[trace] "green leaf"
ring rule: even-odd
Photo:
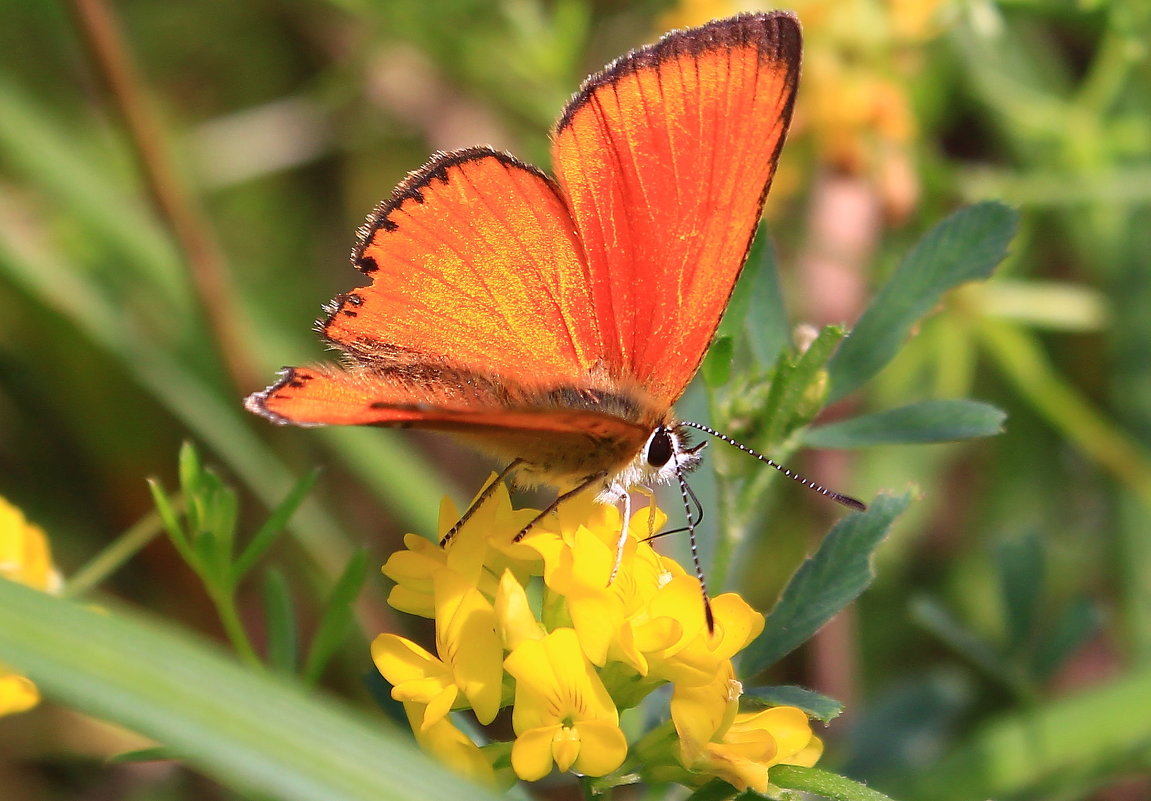
[[[171,540],[183,559],[189,564],[194,564],[195,558],[191,545],[181,525],[181,515],[176,511],[176,506],[169,497],[157,479],[148,479],[147,483],[152,496],[153,502]]]
[[[343,642],[352,626],[353,620],[352,608],[367,575],[368,558],[367,551],[361,548],[353,554],[331,592],[306,657],[303,672],[303,679],[310,684],[318,681],[325,666]]]
[[[812,343],[793,361],[783,357],[778,364],[772,381],[768,399],[761,412],[763,419],[769,420],[769,427],[757,441],[762,448],[770,450],[778,443],[782,441],[796,428],[807,423],[824,406],[825,388],[822,380],[827,362],[844,336],[844,329],[838,326],[826,326]]]
[[[7,581],[0,581],[0,660],[34,681],[46,697],[153,738],[181,754],[188,762],[233,788],[286,801],[420,801],[456,798],[494,801],[498,796],[453,775],[435,763],[379,717],[367,718],[309,688],[270,673],[246,670],[201,641],[126,611],[94,611]]]
[[[735,342],[741,342],[745,335],[754,361],[764,368],[775,362],[788,341],[789,333],[788,319],[781,290],[771,238],[766,226],[761,225],[750,252],[743,272],[735,288],[717,332],[717,342],[720,337],[729,337]]]
[[[726,384],[731,375],[734,350],[734,342],[730,336],[718,336],[709,348],[702,364],[701,373],[708,386],[717,387]]]
[[[936,306],[945,292],[963,283],[987,278],[1006,255],[1006,249],[1014,233],[1018,214],[1012,209],[997,202],[985,202],[961,209],[937,225],[924,236],[873,300],[828,366],[831,381],[829,403],[839,399],[873,377],[895,356],[913,326]]]
[[[751,350],[758,364],[769,365],[774,363],[788,343],[790,335],[789,319],[785,308],[774,249],[766,226],[762,226],[753,249],[749,267],[754,269],[750,290],[750,310],[746,317],[745,325]]]
[[[740,662],[740,675],[752,676],[777,661],[807,640],[834,615],[859,595],[873,579],[872,555],[895,519],[908,505],[911,495],[907,493],[901,496],[879,495],[866,512],[850,514],[832,528],[815,554],[804,561],[793,575],[766,621],[764,631],[745,649]]]
[[[192,549],[193,557],[189,564],[194,569],[206,586],[210,595],[218,591],[230,591],[232,587],[230,580],[230,570],[226,557],[221,557],[219,552],[218,541],[210,535],[202,533],[193,541]]]
[[[315,468],[298,480],[284,499],[276,507],[236,560],[232,567],[233,580],[238,583],[242,578],[255,564],[285,529],[293,515],[312,490],[319,476],[319,468]]]
[[[835,699],[812,690],[794,685],[776,685],[746,689],[741,697],[741,701],[751,701],[750,707],[765,706],[792,706],[800,708],[811,717],[827,723],[843,712],[844,705]]]
[[[1009,664],[987,641],[955,619],[947,609],[935,600],[927,597],[918,597],[911,602],[910,611],[912,619],[952,648],[955,652],[979,667],[991,677],[1003,682],[1009,686],[1018,688],[1019,677]]]
[[[1113,771],[1117,761],[1129,756],[1138,761],[1151,741],[1151,716],[1142,713],[1151,694],[1151,667],[1144,666],[1125,675],[1073,695],[1049,700],[991,720],[960,746],[951,749],[945,757],[921,764],[883,784],[902,797],[943,801],[1019,797],[1058,797],[1058,793],[1036,795],[1036,789],[1043,783],[1065,788],[1069,778]]]
[[[191,498],[196,498],[201,495],[203,487],[203,480],[205,473],[196,448],[191,442],[185,441],[181,446],[178,458],[178,472],[181,489],[185,496]]]
[[[922,402],[809,429],[803,433],[802,441],[805,445],[821,448],[853,448],[885,444],[934,443],[990,436],[1002,433],[1006,414],[995,407],[978,401],[959,399],[923,401]]]
[[[1102,616],[1096,604],[1090,598],[1080,597],[1073,600],[1054,623],[1043,630],[1032,659],[1032,671],[1038,681],[1046,681],[1061,667],[1070,655],[1091,637],[1098,632],[1102,622]]]
[[[780,764],[771,767],[769,771],[769,783],[787,789],[798,790],[836,801],[892,801],[890,797],[865,785],[829,771],[792,765]]]
[[[222,574],[230,575],[239,509],[239,499],[237,493],[220,481],[219,489],[212,494],[209,509],[210,514],[209,529],[212,537],[217,543],[218,567]]]
[[[266,661],[271,668],[289,676],[295,672],[297,662],[298,646],[297,622],[294,610],[290,589],[282,571],[270,569],[266,572],[263,587],[263,596],[267,634]]]
[[[112,764],[164,761],[180,759],[180,755],[165,747],[152,747],[125,752],[111,756],[107,761]]]
[[[1015,652],[1019,652],[1029,645],[1042,597],[1045,574],[1045,554],[1041,540],[1033,533],[1001,541],[996,548],[996,559],[1008,647]]]
[[[708,782],[694,791],[687,799],[687,801],[729,801],[733,796],[736,791],[732,785],[719,779],[716,779]]]

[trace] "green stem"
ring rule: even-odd
[[[1085,112],[1099,119],[1105,115],[1125,88],[1131,71],[1143,52],[1142,43],[1135,40],[1131,35],[1120,32],[1112,19],[1112,24],[1105,33],[1097,50],[1097,54],[1086,77],[1081,83],[1075,103]]]
[[[209,592],[227,636],[233,647],[242,660],[250,666],[262,669],[264,666],[253,646],[241,621],[234,602],[234,595],[232,589],[209,587]]]
[[[1089,457],[1109,472],[1147,506],[1151,506],[1151,457],[1134,443],[1134,439],[1104,416],[1056,372],[1031,336],[1014,327],[987,320],[980,326],[979,334],[989,353],[998,363],[1001,371],[1038,413]]]
[[[717,492],[719,500],[716,511],[718,519],[715,529],[717,536],[710,571],[710,583],[714,585],[713,591],[720,591],[728,586],[731,562],[736,548],[743,535],[740,529],[740,522],[735,512],[735,504],[738,494],[733,491],[733,482],[722,477],[717,470],[716,474]]]
[[[802,791],[838,801],[891,801],[890,797],[857,782],[840,775],[819,769],[780,764],[770,768],[769,777],[771,784],[784,788]]]
[[[70,578],[61,594],[66,598],[75,598],[82,597],[101,583],[130,559],[164,530],[164,524],[159,514],[154,509],[143,517],[100,552]],[[178,499],[174,505],[178,508],[182,507],[182,499]]]

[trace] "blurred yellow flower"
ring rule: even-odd
[[[914,147],[920,132],[909,91],[926,46],[941,32],[945,0],[794,0],[786,6],[798,15],[804,32],[804,63],[791,138],[809,137],[820,164],[830,170],[862,178],[873,187],[890,216],[899,220],[913,209],[920,191],[914,163]],[[738,0],[682,0],[660,23],[669,27],[699,25],[709,19],[771,7]],[[802,181],[793,175],[799,162],[783,159],[772,195],[777,200]]]
[[[48,540],[41,528],[28,522],[19,509],[0,496],[0,578],[11,580],[51,594],[58,592],[62,584],[61,578],[52,561]],[[39,693],[35,685],[25,677],[13,673],[0,664],[0,716],[29,710],[39,702]]]
[[[446,717],[440,717],[430,724],[425,705],[406,700],[403,705],[411,727],[421,748],[435,756],[457,773],[479,783],[491,786],[511,783],[500,780],[490,758],[462,731]]]
[[[707,630],[700,583],[672,559],[658,555],[646,540],[665,520],[657,508],[642,509],[633,514],[615,578],[611,579],[621,522],[620,510],[587,497],[574,499],[534,526],[520,543],[513,538],[537,512],[513,509],[502,485],[443,547],[409,534],[406,551],[392,555],[383,571],[398,583],[389,598],[392,605],[436,620],[436,655],[395,634],[381,634],[373,644],[373,657],[382,675],[393,685],[392,697],[402,702],[419,744],[461,773],[489,782],[508,765],[521,780],[536,781],[554,770],[598,777],[619,772],[655,781],[672,779],[691,784],[712,775],[742,787],[763,787],[770,764],[816,756],[804,713],[795,708],[785,717],[792,729],[785,731],[778,719],[740,715],[731,658],[761,632],[765,619],[734,592],[711,599],[716,630]],[[650,764],[628,759],[629,745],[619,721],[621,712],[644,701],[657,686],[672,686],[669,735],[644,741],[657,743]],[[451,721],[451,710],[472,709],[479,724],[488,723],[510,705],[514,741],[480,745]],[[439,535],[447,532],[456,510],[444,504]]]

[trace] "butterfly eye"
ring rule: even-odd
[[[650,466],[658,468],[666,464],[672,457],[674,445],[670,432],[665,428],[661,427],[654,431],[648,442],[646,460]]]

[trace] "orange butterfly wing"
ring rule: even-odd
[[[533,404],[550,388],[585,385],[603,353],[588,280],[574,226],[554,183],[538,170],[487,148],[475,148],[439,155],[404,181],[367,219],[352,257],[357,267],[372,279],[370,284],[340,295],[326,306],[327,317],[316,324],[325,338],[345,353],[346,369],[291,370],[280,382],[248,400],[249,408],[278,422],[300,424],[403,424],[420,418],[419,410],[483,408],[490,414],[511,404]]]
[[[338,297],[329,308],[329,318],[320,325],[324,337],[358,361],[393,363],[436,356],[494,375],[520,376],[527,364],[547,383],[569,383],[581,379],[601,355],[600,337],[591,304],[589,284],[571,219],[552,181],[539,171],[509,156],[482,147],[439,155],[407,179],[368,219],[353,257],[357,266],[372,278],[372,284]]]
[[[653,46],[625,56],[585,82],[559,122],[554,135],[553,157],[557,178],[578,228],[591,280],[591,289],[609,363],[620,376],[633,378],[657,400],[670,407],[695,374],[727,304],[751,243],[790,119],[798,77],[801,41],[798,21],[788,13],[740,15],[686,31],[673,32]]]
[[[513,157],[481,147],[439,155],[407,179],[368,218],[352,258],[372,283],[334,298],[318,326],[326,339],[346,354],[346,368],[290,368],[279,382],[247,399],[248,408],[278,423],[416,426],[475,434],[490,447],[569,474],[596,472],[629,460],[691,379],[714,332],[749,246],[790,114],[799,56],[799,26],[789,14],[747,15],[680,32],[626,56],[589,81],[568,106],[555,132],[554,152],[559,183]]]
[[[526,389],[513,382],[497,384],[487,378],[444,369],[440,363],[425,368],[443,371],[432,381],[429,376],[413,376],[414,365],[386,376],[363,370],[322,366],[284,369],[280,382],[248,398],[248,409],[279,423],[306,425],[372,424],[448,431],[471,441],[475,446],[504,460],[527,458],[529,471],[549,481],[578,479],[628,462],[650,433],[650,426],[633,422],[640,413],[629,398],[604,391],[566,387],[547,392]]]

